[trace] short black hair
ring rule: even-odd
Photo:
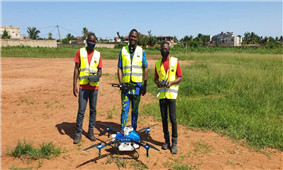
[[[90,36],[94,36],[96,41],[97,41],[97,38],[95,34],[96,33],[90,32],[88,34],[87,40]]]
[[[137,29],[132,29],[129,34],[129,35],[133,32],[137,32],[138,35],[138,33]]]
[[[166,44],[170,47],[170,46],[169,42],[165,41],[164,40],[161,44],[161,47]]]

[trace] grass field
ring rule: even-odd
[[[24,47],[19,46],[15,47],[7,47],[1,48],[1,57],[24,57],[45,58],[61,58],[74,57],[79,47],[60,47],[56,48],[40,47]],[[247,47],[243,48],[235,47],[223,47],[219,48],[211,47],[189,48],[187,49],[179,47],[171,48],[171,53],[175,55],[182,56],[186,57],[186,53],[213,53],[220,54],[224,53],[235,54],[243,54],[247,53],[256,54],[283,54],[283,47],[271,49],[267,49],[263,47],[260,48],[256,47]],[[120,49],[98,48],[96,49],[101,52],[101,56],[105,59],[117,59],[119,54]],[[159,47],[153,47],[145,49],[147,55],[160,55]]]
[[[282,151],[283,149],[283,63],[282,48],[268,50],[263,48],[261,49],[247,48],[243,49],[235,48],[213,48],[191,49],[186,54],[184,49],[177,49],[172,49],[171,54],[179,58],[179,60],[194,60],[193,64],[189,66],[181,66],[183,74],[183,79],[180,85],[179,95],[177,101],[177,114],[178,122],[185,125],[190,128],[208,130],[212,130],[235,139],[246,142],[252,146],[262,148],[267,147],[276,148]],[[43,57],[47,58],[68,57],[74,57],[78,48],[74,47],[46,48],[16,47],[8,47],[1,50],[2,57]],[[119,49],[98,48],[104,59],[115,59],[119,56]],[[143,114],[149,114],[155,116],[160,119],[160,113],[158,104],[150,104],[143,107]],[[153,70],[149,70],[149,74],[148,91],[156,96],[157,89],[153,81]],[[151,54],[159,54],[158,48],[151,48],[146,51],[148,55]]]
[[[180,54],[180,60],[194,60],[195,62],[190,66],[181,66],[183,74],[183,79],[180,85],[179,96],[177,100],[177,114],[178,122],[185,125],[190,128],[195,128],[207,130],[212,130],[238,140],[248,142],[249,145],[262,148],[267,147],[277,148],[282,151],[283,147],[283,55],[267,54],[227,53],[202,53]],[[146,114],[154,115],[159,118],[160,116],[159,106],[156,104],[150,104],[145,107],[144,112]],[[157,91],[155,84],[149,83],[149,91],[155,95]],[[153,70],[150,70],[149,78],[153,78]]]

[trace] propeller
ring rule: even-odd
[[[117,133],[119,131],[117,129],[105,124],[101,122],[99,124],[107,128],[110,128],[109,129],[111,131]],[[107,130],[108,130],[108,129],[107,129]]]
[[[96,143],[98,144],[95,144],[89,147],[84,149],[83,151],[85,151],[92,148],[96,147],[101,145],[101,143]]]
[[[144,147],[145,149],[149,148],[148,149],[152,148],[158,151],[161,151],[159,149],[154,146],[147,143],[145,144],[141,144],[143,143],[137,142],[132,140],[132,142],[138,144],[140,146]]]
[[[149,128],[157,125],[157,122],[156,124],[143,128],[137,131],[138,133],[142,133],[147,129]]]

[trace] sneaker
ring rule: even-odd
[[[164,143],[162,146],[162,149],[165,150],[169,149],[169,147],[168,143]]]
[[[96,138],[93,133],[88,133],[87,136],[91,141],[95,141],[96,139]]]
[[[78,144],[81,140],[81,135],[77,135],[74,140],[73,143],[74,144]]]

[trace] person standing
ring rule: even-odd
[[[122,105],[121,122],[121,128],[122,133],[126,125],[130,104],[131,102],[132,109],[131,120],[131,124],[134,130],[137,130],[138,111],[141,95],[146,95],[147,79],[147,63],[145,51],[141,47],[137,45],[138,36],[138,32],[136,29],[132,29],[129,34],[129,44],[121,49],[119,56],[117,74],[119,83],[121,87],[121,101]]]
[[[89,99],[89,107],[90,113],[89,120],[89,124],[87,136],[91,141],[95,141],[96,139],[93,132],[96,120],[96,108],[98,91],[99,83],[99,79],[102,75],[102,59],[99,52],[94,48],[96,43],[97,39],[94,33],[89,33],[86,41],[87,43],[87,47],[79,48],[74,59],[75,63],[73,79],[73,93],[75,97],[79,96],[78,99],[78,109],[76,121],[76,127],[75,138],[73,142],[75,145],[81,141],[81,136],[83,131],[82,126],[85,112],[88,99]],[[78,80],[79,82],[79,89],[78,86]]]
[[[161,45],[161,53],[162,59],[158,60],[155,65],[155,83],[159,89],[157,96],[158,96],[162,120],[163,131],[165,140],[165,142],[162,146],[162,149],[167,150],[170,146],[170,138],[168,129],[167,112],[169,108],[169,115],[172,126],[172,142],[171,153],[174,154],[178,153],[177,146],[177,132],[176,109],[176,100],[178,93],[178,84],[182,79],[182,74],[181,70],[180,65],[177,58],[170,56],[170,48],[168,42],[163,42]]]

